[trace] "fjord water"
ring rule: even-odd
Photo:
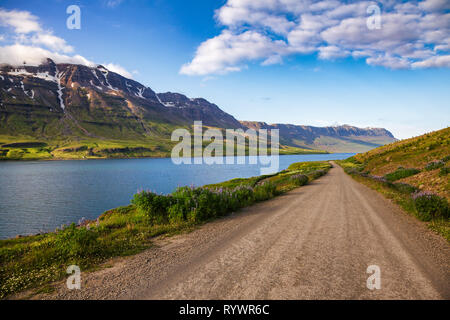
[[[0,235],[1,239],[53,230],[63,224],[78,222],[81,218],[94,219],[108,209],[129,204],[133,194],[142,189],[149,190],[159,193],[169,193],[179,186],[193,185],[198,186],[220,182],[239,177],[245,178],[260,175],[261,164],[249,164],[248,157],[244,164],[225,165],[185,164],[175,165],[169,157],[160,159],[129,159],[70,161],[10,161],[0,162]],[[290,155],[280,156],[280,170],[286,169],[291,163],[303,161],[333,160],[344,159],[352,155],[348,153],[337,153],[333,154],[301,155]]]

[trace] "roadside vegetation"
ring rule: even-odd
[[[336,161],[347,173],[357,180],[380,192],[397,203],[406,211],[412,214],[421,220],[427,222],[430,228],[443,236],[450,242],[450,180],[448,175],[450,163],[450,127],[442,130],[433,132],[422,136],[396,142],[344,160]]]
[[[197,187],[182,187],[167,195],[158,194],[148,191],[142,191],[134,195],[130,205],[107,211],[94,221],[81,220],[77,225],[64,226],[48,233],[5,240],[0,240],[0,298],[4,299],[10,295],[26,289],[45,286],[66,276],[66,268],[70,265],[77,265],[84,271],[93,270],[108,258],[135,254],[151,246],[152,238],[161,235],[169,235],[191,230],[201,224],[227,215],[249,205],[272,198],[309,182],[327,173],[331,166],[328,162],[307,162],[293,164],[287,169],[276,174],[247,178],[233,179],[222,183]]]

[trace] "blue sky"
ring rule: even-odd
[[[345,20],[357,24],[357,18],[367,19],[366,6],[350,7],[351,2],[320,1],[330,6],[324,11],[330,19],[329,25],[320,27],[322,38],[303,28],[298,21],[306,21],[306,8],[290,8],[272,5],[277,0],[267,0],[266,7],[255,7],[245,0],[147,1],[132,0],[114,1],[103,0],[93,1],[23,1],[0,1],[3,12],[28,12],[32,17],[26,16],[40,25],[40,31],[58,38],[59,47],[47,47],[41,43],[18,37],[17,25],[0,19],[0,50],[19,42],[28,46],[38,46],[70,56],[79,55],[95,63],[120,65],[136,80],[159,92],[173,91],[183,93],[191,97],[204,97],[240,120],[253,120],[271,123],[288,123],[320,126],[341,124],[388,128],[397,138],[406,138],[448,126],[450,122],[450,76],[448,48],[450,22],[449,9],[445,2],[434,0],[413,3],[416,7],[394,7],[386,1],[373,2],[381,7],[381,28],[383,39],[391,40],[388,45],[378,39],[376,33],[347,33],[352,29],[338,30]],[[66,29],[66,7],[74,3],[81,8],[81,30]],[[414,31],[402,30],[403,23],[393,14],[409,17],[416,13],[418,18]],[[430,21],[443,20],[444,24],[430,26]],[[427,41],[423,40],[422,34],[429,34]],[[342,13],[331,12],[338,8]]]

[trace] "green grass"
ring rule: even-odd
[[[416,174],[420,172],[420,170],[419,169],[411,168],[407,168],[399,167],[396,171],[389,173],[384,176],[387,180],[392,182],[397,180],[411,176]]]
[[[153,238],[160,235],[170,235],[191,230],[197,226],[254,203],[268,199],[293,189],[304,183],[299,178],[300,172],[310,181],[326,173],[331,166],[326,162],[309,162],[294,165],[287,169],[276,174],[226,181],[219,184],[209,185],[199,188],[181,188],[166,197],[143,192],[136,195],[132,204],[107,211],[94,221],[87,221],[80,226],[71,225],[45,234],[0,240],[0,298],[5,298],[12,294],[31,288],[36,288],[42,292],[49,292],[48,284],[66,277],[65,271],[68,266],[74,264],[79,266],[82,271],[94,270],[108,258],[135,254],[151,246]]]
[[[421,215],[418,211],[410,194],[399,191],[382,183],[369,178],[358,175],[352,174],[351,176],[357,181],[366,185],[382,194],[387,198],[392,200],[398,205],[405,211],[421,220]],[[430,229],[442,236],[450,243],[450,219],[439,218],[438,219],[434,219],[429,222],[425,222]]]
[[[450,221],[448,217],[448,208],[447,199],[449,198],[448,191],[442,184],[446,180],[437,177],[446,176],[444,164],[449,160],[448,155],[450,151],[449,141],[450,130],[448,128],[419,137],[398,142],[372,150],[363,154],[358,154],[345,160],[336,161],[342,168],[356,180],[379,192],[396,203],[407,212],[421,220],[426,222],[429,228],[441,235],[450,242]],[[420,190],[425,191],[418,194],[424,194],[431,198],[428,202],[424,198],[418,199],[414,194]],[[436,190],[440,190],[439,194],[431,193]],[[404,169],[407,165],[410,169]]]
[[[116,139],[94,138],[85,137],[81,139],[76,137],[60,139],[54,138],[49,140],[37,139],[31,136],[16,136],[0,135],[0,160],[71,160],[92,159],[123,158],[170,157],[172,149],[176,144],[163,134],[172,128],[161,128],[158,126],[153,126],[154,130],[162,130],[161,135],[156,135],[149,137],[142,137],[131,139]],[[325,154],[329,152],[321,150],[315,150],[281,145],[279,151],[279,155],[308,154]],[[244,149],[247,156],[250,153],[247,144]],[[226,151],[225,141],[224,146],[223,155]],[[203,148],[209,144],[205,142]],[[238,149],[235,146],[235,155]]]
[[[357,170],[375,176],[383,176],[391,182],[396,181],[409,184],[421,190],[433,192],[450,201],[450,182],[447,178],[448,170],[448,162],[450,158],[450,128],[441,129],[421,136],[403,140],[374,149],[365,153],[357,154],[345,163],[346,166],[353,165],[353,170]]]

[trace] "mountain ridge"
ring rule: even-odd
[[[149,144],[153,147],[156,157],[159,151],[165,154],[170,150],[170,134],[176,127],[191,129],[194,121],[202,121],[204,126],[224,129],[273,128],[280,128],[280,143],[292,148],[299,148],[308,150],[345,151],[349,152],[372,148],[396,140],[387,129],[363,129],[351,126],[329,127],[318,127],[283,124],[268,125],[262,122],[239,121],[216,105],[203,98],[190,98],[182,94],[173,92],[157,93],[150,88],[134,80],[126,78],[99,65],[93,67],[64,63],[55,64],[50,58],[38,66],[13,66],[5,64],[0,65],[0,135],[9,144],[19,137],[28,137],[44,140],[59,140],[58,147],[65,140],[75,141],[92,140],[116,140],[124,142],[121,146],[128,145],[130,141]]]

